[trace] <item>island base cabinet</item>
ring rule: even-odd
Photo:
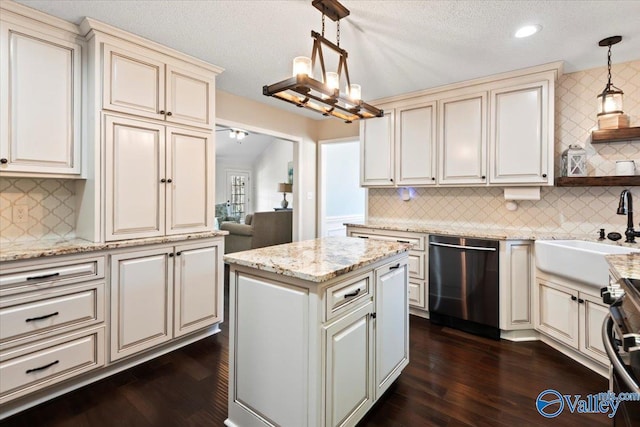
[[[352,313],[343,317],[324,329],[326,354],[326,370],[325,381],[327,393],[325,425],[330,427],[353,425],[368,411],[374,400],[374,390],[372,380],[372,369],[374,365],[372,346],[373,340],[372,312],[374,305],[370,302]]]
[[[406,263],[399,262],[385,265],[377,269],[375,274],[376,288],[376,311],[375,315],[376,347],[376,396],[380,397],[400,374],[409,361],[408,322],[409,317],[407,300],[408,290],[408,267]]]
[[[354,427],[408,364],[408,258],[405,252],[320,283],[288,277],[231,263],[230,298],[229,416],[224,425],[231,427]]]

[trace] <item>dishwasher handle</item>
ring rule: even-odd
[[[486,251],[495,252],[496,248],[491,247],[487,247],[469,246],[452,244],[435,242],[429,242],[430,247],[431,246],[436,246],[452,248],[466,250],[471,250]]]

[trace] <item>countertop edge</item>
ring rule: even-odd
[[[0,252],[0,262],[6,262],[35,259],[56,256],[77,254],[131,247],[159,244],[179,242],[195,241],[203,239],[222,237],[229,233],[226,231],[220,231],[216,231],[146,238],[99,243],[77,238],[69,239],[58,239],[18,242],[14,243],[3,243]]]

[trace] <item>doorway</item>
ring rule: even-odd
[[[348,138],[332,140],[322,140],[318,142],[318,237],[335,236],[346,236],[346,228],[343,223],[364,223],[366,214],[366,206],[367,194],[365,189],[360,187],[359,175],[360,153],[360,143],[358,139]]]

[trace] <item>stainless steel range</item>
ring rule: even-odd
[[[619,408],[614,417],[614,426],[640,426],[640,372],[640,280],[623,278],[615,282],[611,283],[609,287],[602,290],[604,302],[610,304],[610,312],[603,324],[602,334],[606,352],[611,362],[610,375],[610,390],[620,397],[622,393],[638,393],[629,400],[621,400]]]

